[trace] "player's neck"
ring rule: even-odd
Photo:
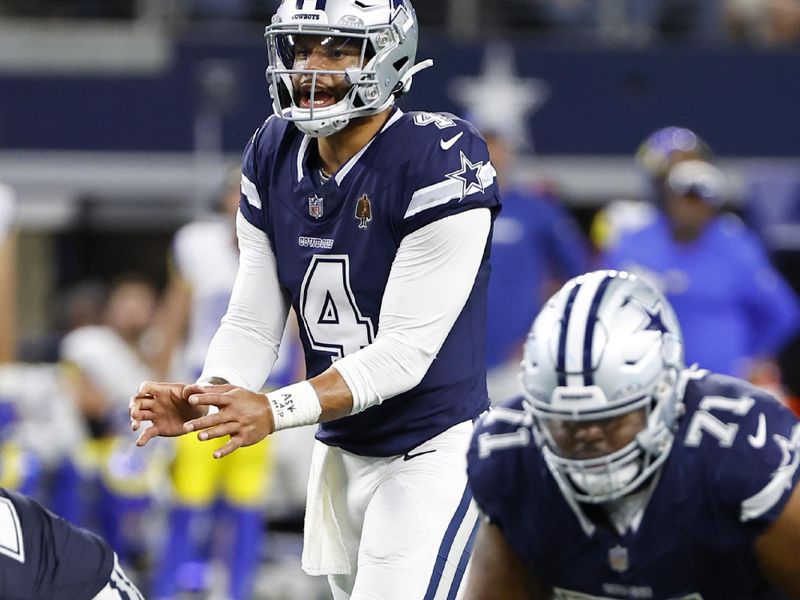
[[[329,136],[318,139],[318,147],[320,166],[327,172],[333,174],[364,147],[385,125],[391,115],[392,107],[380,113],[372,116],[354,119],[342,130]]]

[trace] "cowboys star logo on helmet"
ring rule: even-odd
[[[328,136],[346,127],[352,118],[364,117],[380,113],[392,105],[396,98],[410,90],[413,74],[433,64],[430,59],[414,65],[418,38],[418,24],[413,7],[400,0],[284,0],[266,30],[269,64],[267,74],[275,115],[294,122],[306,135],[317,137]],[[343,51],[354,59],[348,66],[310,62],[309,48],[321,48],[330,57],[340,57]]]

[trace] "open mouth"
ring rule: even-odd
[[[308,109],[313,108],[318,109],[333,105],[337,101],[335,96],[332,92],[325,88],[317,85],[316,89],[313,94],[313,103],[312,100],[312,88],[310,84],[302,84],[299,95],[299,104],[300,108]]]

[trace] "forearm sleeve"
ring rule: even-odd
[[[228,309],[210,345],[200,380],[219,376],[234,385],[255,391],[261,388],[269,375],[276,360],[288,312],[289,302],[278,280],[276,259],[266,234],[251,224],[239,213],[237,217],[237,232],[240,254],[238,270]]]
[[[484,208],[477,208],[436,221],[405,237],[401,243],[393,264],[382,301],[378,334],[372,344],[336,362],[333,367],[342,375],[353,396],[353,413],[360,412],[391,397],[411,389],[421,381],[444,342],[470,294],[485,251],[491,224],[491,212]]]

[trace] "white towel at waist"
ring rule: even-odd
[[[353,571],[345,544],[342,524],[336,513],[331,490],[341,490],[347,484],[342,463],[335,455],[337,450],[316,440],[313,452],[309,477],[304,524],[304,540],[302,558],[302,568],[307,574],[315,576],[349,574]]]

